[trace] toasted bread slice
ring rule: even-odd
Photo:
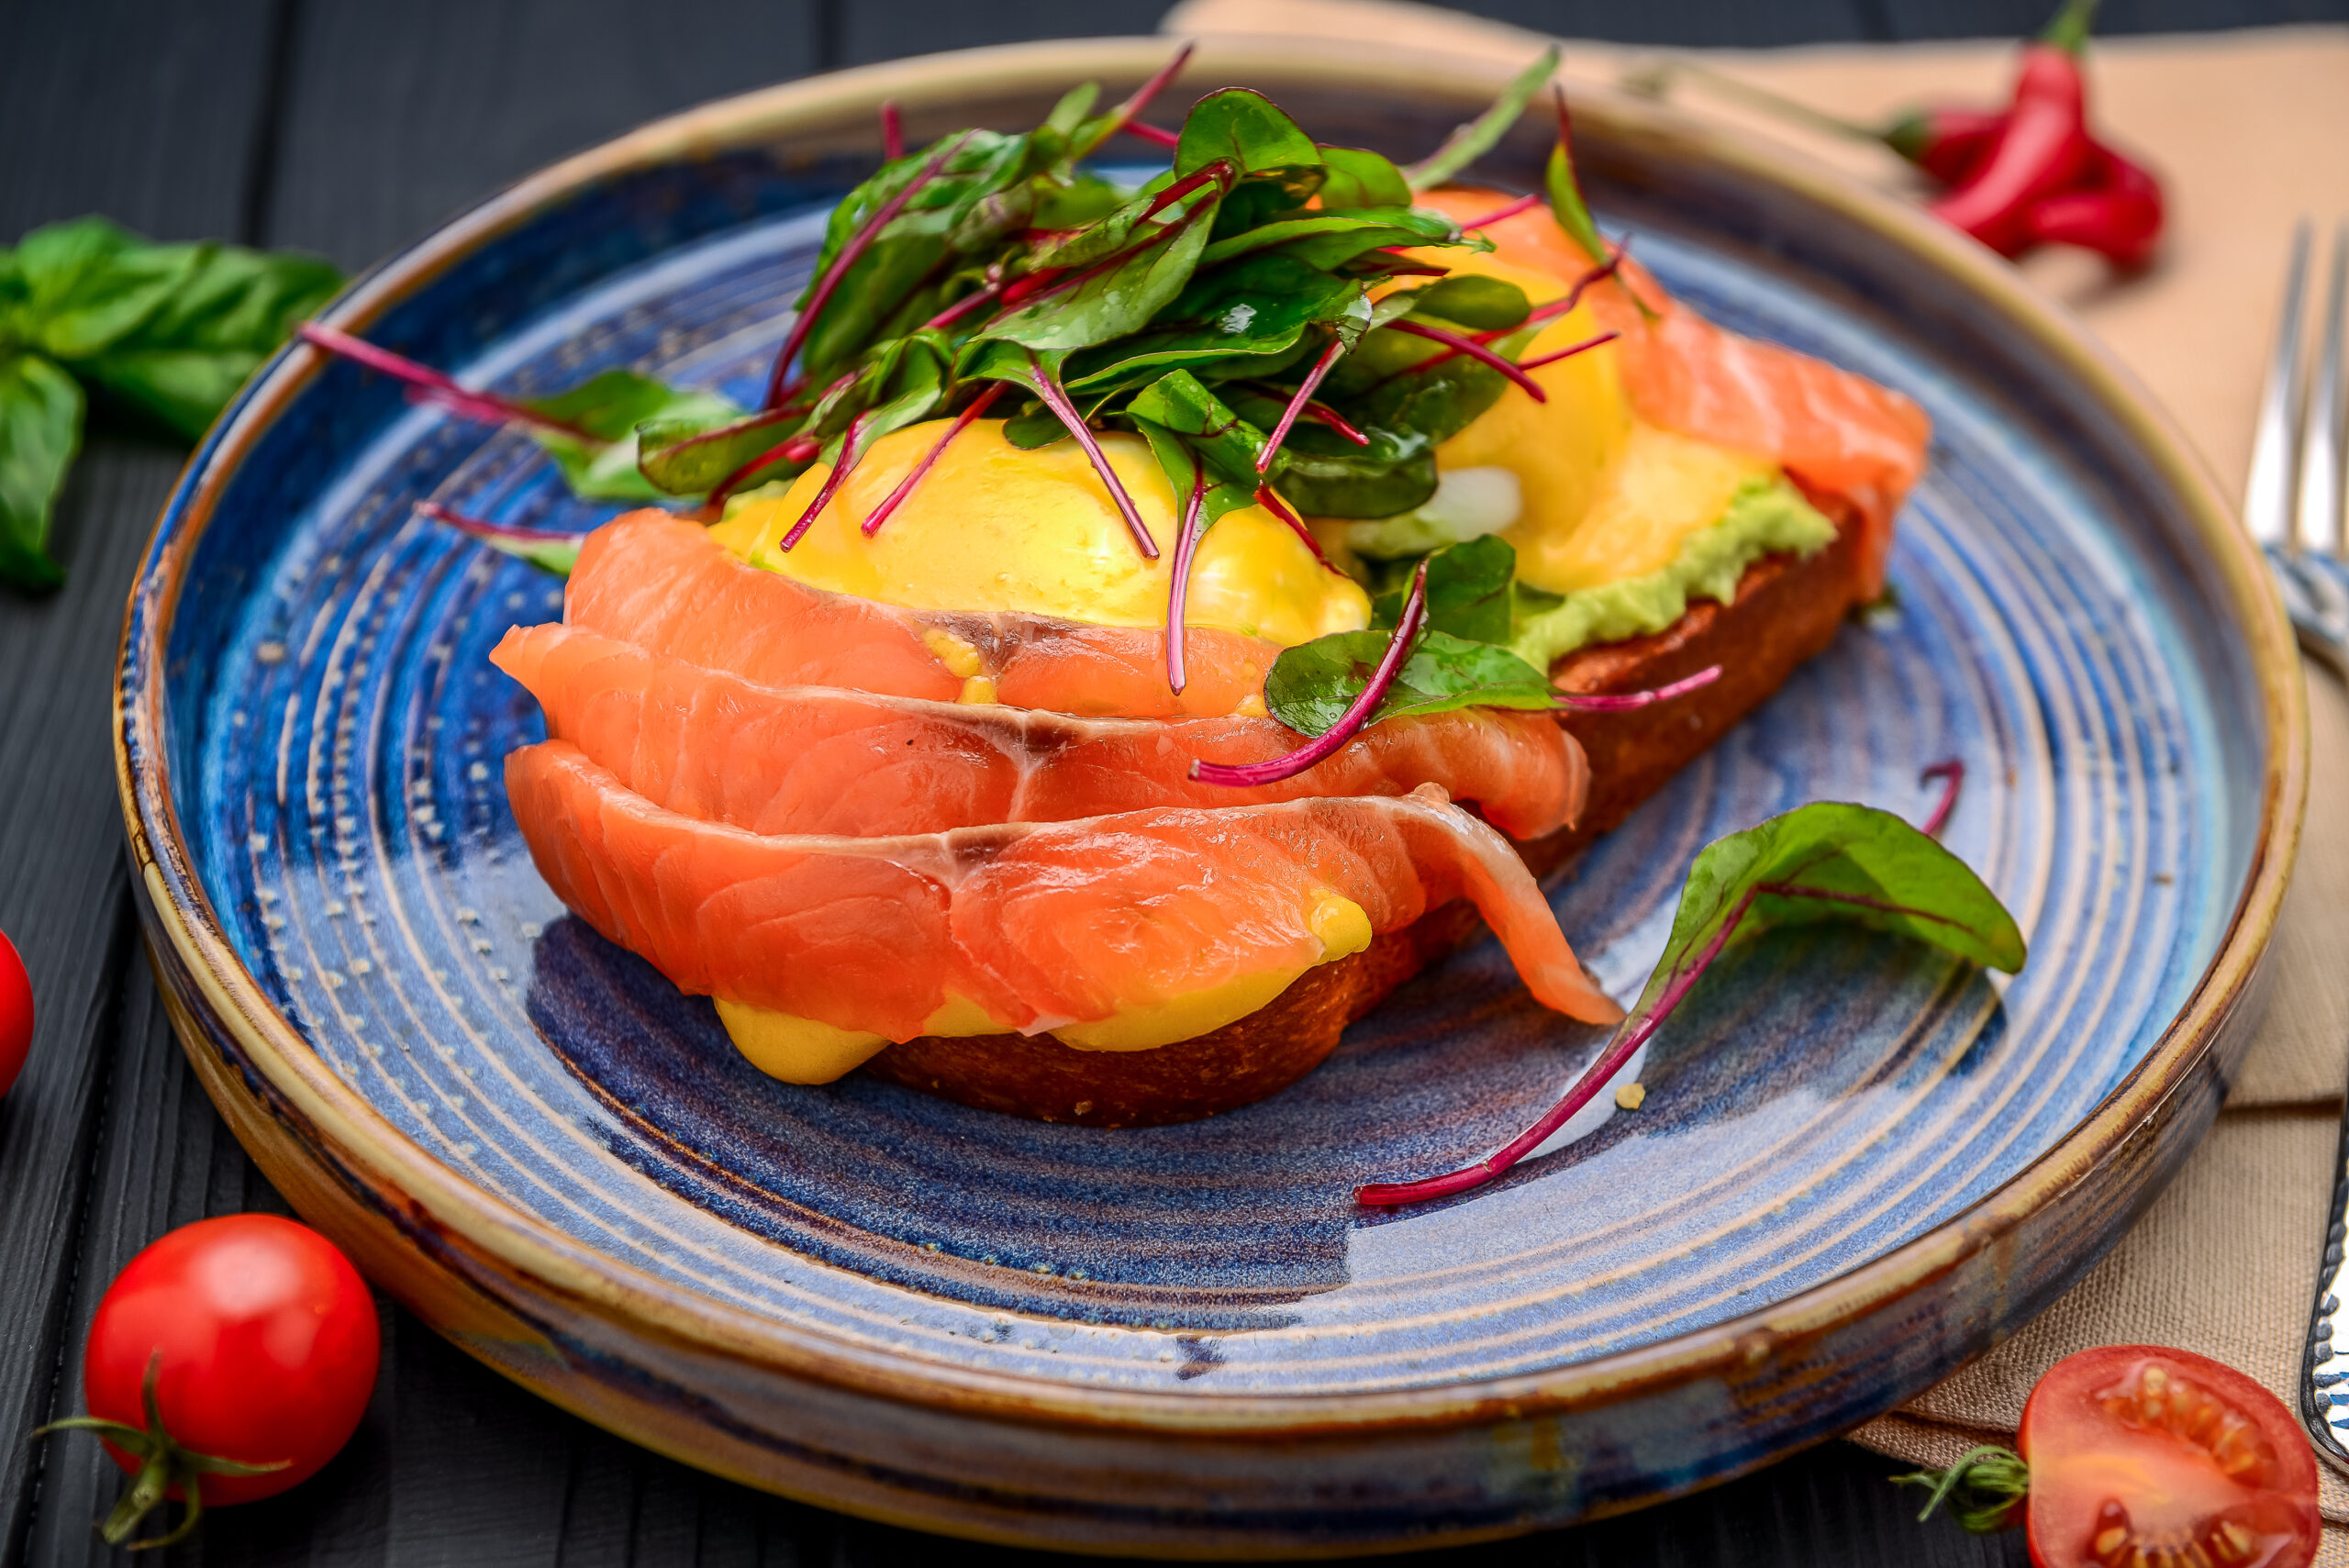
[[[1481,929],[1471,906],[1458,901],[1431,911],[1408,928],[1379,935],[1364,951],[1310,971],[1255,1014],[1191,1040],[1140,1052],[1083,1051],[1046,1036],[926,1037],[892,1046],[865,1063],[865,1073],[963,1103],[1038,1119],[1106,1127],[1162,1125],[1206,1117],[1266,1097],[1311,1071],[1335,1048],[1341,1031],[1424,967]],[[1576,651],[1553,665],[1553,680],[1569,693],[1620,693],[1652,688],[1719,664],[1719,680],[1667,705],[1611,714],[1573,714],[1564,721],[1589,755],[1593,783],[1583,815],[1573,828],[1518,846],[1536,875],[1545,875],[1627,816],[1777,689],[1798,665],[1825,649],[1862,593],[1857,529],[1845,526],[1833,544],[1807,559],[1770,556],[1748,568],[1732,604],[1699,603],[1662,633]]]

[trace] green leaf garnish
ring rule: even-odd
[[[1475,706],[1546,710],[1558,706],[1556,695],[1542,673],[1505,649],[1439,631],[1423,633],[1368,720],[1369,726],[1404,716],[1439,714]],[[1318,737],[1330,729],[1366,687],[1390,641],[1389,632],[1366,630],[1330,635],[1282,651],[1266,678],[1264,695],[1272,717],[1302,734]]]
[[[50,590],[63,582],[63,572],[46,551],[55,501],[79,444],[83,406],[83,392],[68,373],[40,355],[21,351],[0,364],[0,580],[27,590]]]
[[[1497,144],[1557,68],[1561,53],[1554,45],[1511,81],[1496,103],[1476,119],[1458,127],[1433,155],[1404,171],[1411,188],[1425,189],[1446,183]]]
[[[1387,1207],[1466,1191],[1492,1180],[1538,1148],[1597,1095],[1650,1039],[1731,942],[1776,927],[1840,920],[1926,942],[1976,963],[2013,973],[2027,962],[2026,944],[2011,915],[1972,869],[1927,833],[1889,813],[1854,804],[1820,802],[1808,805],[1709,844],[1692,864],[1663,958],[1615,1038],[1550,1111],[1493,1156],[1442,1176],[1407,1184],[1373,1184],[1356,1190],[1359,1203]],[[1954,779],[1932,824],[1944,818],[1963,770],[1946,763],[1934,770]]]
[[[1182,128],[1173,166],[1177,176],[1192,174],[1222,159],[1241,173],[1254,173],[1301,168],[1319,169],[1323,164],[1320,151],[1292,118],[1259,93],[1233,87],[1208,95],[1194,105]]]
[[[211,242],[157,244],[98,217],[50,224],[0,251],[0,580],[26,588],[54,588],[63,576],[46,549],[54,499],[80,442],[85,388],[98,395],[100,411],[128,416],[131,424],[186,440],[197,439],[292,328],[340,287],[342,275],[328,263],[306,255],[268,253]]]
[[[648,423],[663,426],[723,420],[740,414],[729,402],[709,392],[671,387],[629,370],[611,370],[550,399],[516,400],[523,406],[596,439],[589,441],[546,426],[530,428],[531,437],[551,455],[574,494],[584,499],[651,502],[665,494],[640,467],[638,426]]]
[[[1426,589],[1428,625],[1435,630],[1473,641],[1505,645],[1512,636],[1515,550],[1508,542],[1491,535],[1452,545],[1430,554]],[[1403,594],[1399,587],[1375,599],[1373,627],[1393,626],[1399,613]]]

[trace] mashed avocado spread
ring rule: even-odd
[[[1776,477],[1753,479],[1739,487],[1720,519],[1687,535],[1672,562],[1660,570],[1559,595],[1519,585],[1519,619],[1510,650],[1539,669],[1588,643],[1617,640],[1663,630],[1681,617],[1693,599],[1706,598],[1731,604],[1744,571],[1758,559],[1772,553],[1814,554],[1836,538],[1834,525],[1807,503],[1790,483]]]

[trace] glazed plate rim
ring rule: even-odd
[[[2221,1025],[2242,1002],[2275,928],[2305,810],[2308,738],[2298,649],[2260,555],[2187,439],[2106,349],[1990,252],[1902,203],[1790,152],[1715,132],[1653,105],[1587,92],[1577,95],[1577,118],[1603,136],[1711,162],[1742,180],[1773,183],[1856,222],[2036,342],[2141,453],[2198,532],[2261,689],[2268,748],[2252,861],[2221,942],[2155,1046],[2104,1101],[2007,1184],[1934,1229],[1766,1308],[1653,1343],[1528,1373],[1397,1391],[1301,1395],[1105,1390],[889,1354],[720,1303],[600,1253],[468,1182],[406,1138],[332,1070],[243,966],[197,878],[180,823],[164,740],[164,657],[186,568],[215,504],[262,433],[327,362],[306,345],[286,349],[239,395],[191,459],[159,519],[128,607],[115,686],[117,775],[138,875],[153,917],[217,1023],[230,1033],[271,1093],[310,1126],[328,1157],[372,1170],[449,1237],[640,1330],[834,1385],[907,1402],[1057,1424],[1189,1434],[1255,1434],[1402,1424],[1452,1426],[1615,1402],[1758,1361],[1776,1346],[1862,1317],[1990,1246],[2124,1147],[2199,1067]],[[560,162],[494,195],[362,276],[322,318],[361,332],[417,287],[575,189],[627,170],[787,138],[850,146],[843,127],[870,128],[882,100],[896,98],[916,120],[966,94],[1142,79],[1165,60],[1168,40],[1141,37],[994,46],[851,70],[724,99],[651,124]],[[1349,44],[1301,61],[1275,39],[1207,39],[1195,70],[1233,81],[1276,73],[1356,90],[1496,92],[1509,72],[1490,59]]]

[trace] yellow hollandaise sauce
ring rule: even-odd
[[[943,420],[915,425],[879,439],[792,550],[778,547],[829,476],[821,463],[800,474],[783,495],[756,495],[732,505],[712,537],[751,562],[820,588],[911,608],[970,613],[1019,612],[1110,626],[1159,627],[1165,623],[1178,517],[1171,486],[1141,438],[1105,433],[1098,441],[1161,551],[1156,561],[1145,558],[1085,451],[1073,439],[1025,450],[1006,440],[1001,421],[976,420],[954,439],[909,496],[871,537],[861,527],[946,432]],[[1354,581],[1321,563],[1296,532],[1263,507],[1247,506],[1223,516],[1202,539],[1191,571],[1185,619],[1189,626],[1227,629],[1288,646],[1369,625],[1369,599]]]
[[[1315,526],[1329,543],[1371,554],[1425,550],[1440,539],[1495,532],[1516,550],[1519,581],[1564,603],[1530,617],[1513,646],[1540,666],[1582,644],[1658,631],[1681,617],[1691,595],[1729,600],[1747,564],[1769,552],[1811,553],[1834,539],[1834,527],[1805,502],[1772,460],[1664,430],[1639,420],[1623,388],[1618,347],[1611,342],[1529,373],[1547,395],[1542,403],[1511,384],[1488,411],[1438,448],[1435,457],[1443,489],[1421,514],[1442,514],[1432,525],[1412,519]],[[1481,253],[1421,252],[1453,270],[1513,283],[1536,305],[1562,295],[1573,281]],[[1543,326],[1518,357],[1537,358],[1598,336],[1602,328],[1586,305]]]
[[[1304,923],[1321,947],[1320,956],[1308,965],[1242,973],[1222,982],[1095,1021],[1063,1025],[1047,1032],[1078,1051],[1140,1051],[1189,1040],[1242,1018],[1269,1004],[1309,969],[1365,950],[1374,936],[1366,913],[1359,905],[1331,890],[1316,893],[1303,914]],[[890,1044],[886,1038],[718,998],[715,1006],[731,1040],[754,1067],[783,1081],[806,1084],[830,1083],[859,1066]],[[1011,1032],[1008,1027],[963,997],[952,996],[923,1023],[924,1035],[955,1038]]]

